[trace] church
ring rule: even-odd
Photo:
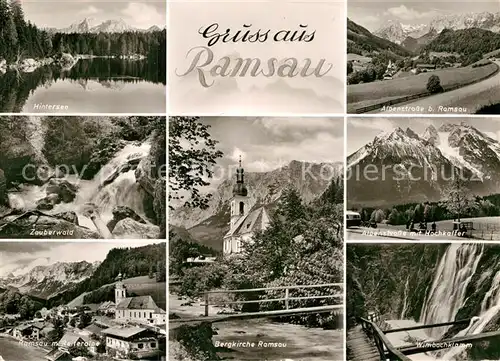
[[[127,297],[127,291],[122,279],[122,275],[120,273],[117,278],[118,280],[115,286],[115,302],[116,306],[115,319],[120,322],[126,323],[127,322],[135,322],[144,324],[159,325],[166,324],[166,313],[164,310],[157,306],[155,302],[151,296],[143,296]]]
[[[225,235],[223,239],[223,251],[224,255],[239,254],[243,249],[244,242],[251,242],[253,235],[258,231],[266,230],[270,222],[269,214],[265,207],[259,207],[250,211],[250,200],[248,196],[248,190],[244,181],[244,170],[241,166],[241,157],[239,161],[239,166],[236,171],[236,182],[233,188],[232,195],[230,202],[230,211],[229,230]]]

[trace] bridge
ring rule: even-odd
[[[279,286],[260,288],[229,290],[215,290],[204,292],[203,301],[204,313],[197,317],[187,318],[169,319],[170,328],[177,327],[182,324],[195,322],[222,322],[234,320],[262,318],[273,318],[308,314],[333,313],[338,316],[343,314],[344,305],[342,304],[343,298],[343,283],[330,283],[326,284],[302,285]],[[250,312],[220,313],[210,315],[211,306],[223,306],[246,305],[253,304],[257,305],[258,310]],[[305,307],[299,305],[299,301],[305,300],[328,300],[324,305]],[[260,304],[265,304],[267,303],[274,303],[273,310],[260,310]],[[264,297],[269,291],[281,295],[270,298]],[[307,290],[315,290],[314,295],[300,296]],[[243,299],[234,296],[240,294],[245,294],[249,295]]]
[[[394,347],[386,335],[390,333],[405,332],[416,330],[457,325],[468,325],[472,319],[467,319],[450,322],[416,326],[385,330],[381,330],[377,323],[378,317],[371,317],[358,319],[358,325],[347,331],[348,361],[374,361],[379,360],[388,361],[411,361],[410,355],[445,349],[462,345],[478,343],[495,339],[500,342],[500,331],[481,333],[452,338],[448,338],[440,340],[423,342],[419,344],[401,347]]]

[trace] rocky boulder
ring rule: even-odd
[[[79,225],[78,215],[74,212],[70,211],[66,212],[62,212],[54,215],[54,217],[65,220],[66,221],[72,223],[76,225]]]
[[[78,187],[63,179],[51,178],[48,183],[46,190],[47,196],[37,202],[37,210],[50,210],[54,208],[54,206],[60,203],[70,203],[75,199]]]
[[[115,206],[112,212],[113,218],[107,225],[108,228],[112,233],[118,223],[122,220],[129,218],[139,223],[146,224],[146,221],[135,212],[135,211],[128,207],[124,206]]]
[[[160,232],[159,227],[151,224],[147,224],[141,223],[130,218],[125,218],[118,222],[114,228],[112,232],[114,238],[125,239],[158,239]]]
[[[68,218],[68,214],[64,213],[57,215],[49,215],[36,211],[31,212],[27,212],[21,215],[10,215],[0,220],[0,238],[27,238],[68,239],[96,239],[101,237],[98,233],[87,228],[79,226],[73,222],[70,222],[64,218]]]
[[[36,174],[39,163],[36,151],[32,145],[25,139],[18,137],[7,130],[2,129],[2,132],[6,132],[5,136],[0,137],[2,138],[0,145],[0,166],[3,170],[6,178],[8,182],[29,183],[41,185],[41,183]]]
[[[72,202],[75,198],[78,190],[78,187],[72,184],[66,180],[57,178],[50,178],[46,191],[48,195],[53,194],[57,194],[59,197],[61,202],[68,203]]]
[[[135,171],[135,176],[137,181],[140,185],[146,192],[152,196],[154,196],[155,173],[156,167],[154,163],[153,158],[149,155],[143,158],[138,165]]]

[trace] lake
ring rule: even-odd
[[[5,361],[39,361],[44,360],[44,356],[49,352],[42,349],[36,348],[32,348],[20,345],[19,341],[9,338],[0,336],[0,356],[2,356]]]
[[[87,113],[165,113],[166,103],[166,90],[165,65],[149,60],[130,60],[95,58],[91,59],[79,60],[71,69],[64,69],[58,66],[44,66],[27,73],[18,73],[14,71],[8,71],[4,74],[0,74],[0,113],[59,113],[64,114]]]

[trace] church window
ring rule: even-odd
[[[244,215],[244,202],[240,202],[239,205],[239,211],[240,215]]]
[[[143,349],[144,348],[144,344],[140,343],[139,342],[138,347],[139,349]]]
[[[156,343],[151,343],[151,348],[156,348]]]

